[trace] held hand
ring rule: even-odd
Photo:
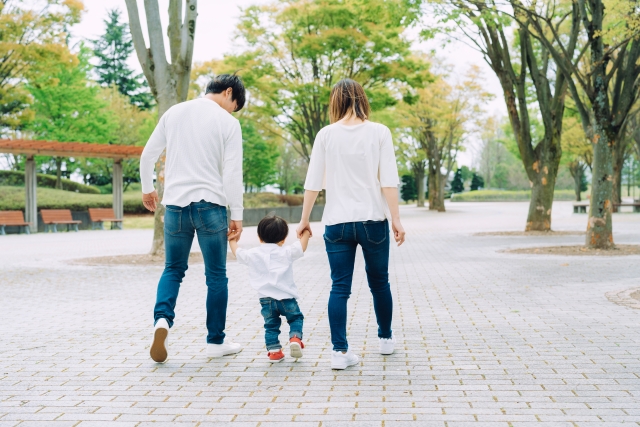
[[[143,205],[150,211],[155,212],[159,198],[156,190],[153,191],[153,192],[146,194],[143,193],[142,198]]]
[[[229,241],[230,240],[235,240],[237,243],[240,239],[240,237],[243,230],[242,223],[242,221],[237,221],[233,220],[229,222],[229,227],[227,235]]]
[[[393,220],[392,223],[392,229],[394,236],[395,241],[397,242],[397,246],[400,246],[405,240],[405,232],[403,227],[399,219],[397,220]]]
[[[306,221],[302,220],[296,230],[297,237],[299,240],[302,236],[305,230],[308,231],[310,238],[312,235],[312,231],[310,226],[309,221]]]

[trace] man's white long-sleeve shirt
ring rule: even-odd
[[[142,192],[146,194],[154,191],[153,172],[156,161],[166,147],[166,158],[164,176],[164,191],[162,204],[184,207],[191,203],[203,200],[223,206],[229,206],[232,220],[243,220],[242,139],[239,121],[211,99],[200,98],[178,104],[170,108],[161,118],[145,147],[140,159],[140,169]]]

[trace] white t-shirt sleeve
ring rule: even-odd
[[[304,256],[304,252],[301,245],[300,241],[298,241],[286,247],[288,256],[291,261],[294,261]]]
[[[397,187],[399,184],[399,179],[395,154],[390,130],[385,126],[383,126],[383,132],[380,150],[379,175],[379,179],[381,187]]]
[[[223,175],[222,180],[227,201],[230,211],[230,220],[242,221],[243,217],[243,197],[244,189],[243,185],[242,166],[243,161],[242,148],[242,137],[240,124],[235,120],[225,142],[223,164]]]
[[[165,149],[167,145],[165,130],[165,124],[168,112],[162,116],[146,144],[140,159],[140,174],[142,190],[142,193],[147,194],[152,192],[155,190],[153,182],[153,173],[156,162],[161,154]]]
[[[324,187],[326,164],[325,148],[323,142],[323,133],[321,130],[316,137],[314,144],[308,169],[304,186],[305,190],[316,191],[322,191]]]
[[[247,265],[248,265],[248,255],[247,251],[239,247],[236,251],[236,256],[237,260],[240,264]]]

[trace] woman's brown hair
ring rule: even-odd
[[[347,78],[341,80],[332,88],[329,107],[330,122],[334,123],[347,116],[355,115],[363,121],[367,119],[370,114],[370,105],[364,90],[362,86],[356,81]]]

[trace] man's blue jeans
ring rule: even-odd
[[[206,303],[207,316],[206,325],[208,330],[207,343],[220,344],[224,343],[226,314],[228,295],[228,280],[226,275],[227,235],[228,226],[226,208],[209,202],[201,201],[192,203],[185,207],[167,205],[164,221],[164,228],[166,259],[165,268],[158,285],[156,305],[154,311],[154,319],[166,318],[171,328],[175,317],[174,311],[181,283],[187,269],[189,256],[195,232],[197,232],[199,244],[204,258],[206,282],[208,289]]]
[[[282,349],[279,339],[281,322],[281,315],[286,318],[290,328],[289,338],[296,336],[302,340],[303,321],[304,317],[295,298],[280,300],[270,298],[260,298],[260,303],[262,307],[261,313],[265,321],[265,341],[268,352],[269,351]]]
[[[324,238],[331,271],[332,286],[328,306],[328,313],[333,351],[348,351],[347,332],[347,304],[351,291],[356,250],[359,244],[362,248],[368,282],[373,298],[373,303],[378,325],[378,338],[391,338],[392,334],[391,328],[393,309],[393,303],[388,276],[389,254],[390,242],[388,220],[380,221],[352,222],[326,226]]]

